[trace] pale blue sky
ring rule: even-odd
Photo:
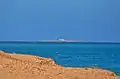
[[[0,40],[33,40],[54,39],[57,37],[61,37],[61,38],[78,40],[85,41],[120,41],[120,0],[0,0]]]

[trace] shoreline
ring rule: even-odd
[[[37,56],[28,55],[22,54],[18,54],[12,53],[14,54],[8,53],[6,53],[2,51],[0,51],[0,77],[2,77],[2,79],[119,79],[115,73],[107,70],[100,69],[95,67],[89,68],[90,67],[81,68],[65,67],[58,65],[50,58],[44,58]]]

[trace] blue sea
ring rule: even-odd
[[[35,55],[43,57],[51,58],[58,64],[67,67],[89,67],[94,66],[94,65],[104,69],[110,70],[114,72],[118,75],[120,75],[120,43],[29,43],[21,42],[23,43],[16,42],[10,43],[0,42],[0,50],[2,50],[6,52],[12,52],[24,54],[28,54]]]

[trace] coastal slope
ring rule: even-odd
[[[59,65],[55,64],[55,63],[52,59],[48,58],[44,58],[37,56],[28,55],[18,54],[13,53],[13,54],[2,52],[4,51],[0,51],[0,79],[118,79],[116,75],[114,73],[107,70],[103,70],[98,68],[77,68],[67,67],[63,67]]]

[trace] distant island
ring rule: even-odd
[[[61,39],[57,38],[56,40],[41,40],[38,42],[78,42],[80,41],[73,40],[69,40]]]
[[[0,43],[77,43],[81,41],[71,40],[67,40],[58,38],[54,40],[36,40],[32,41],[26,40],[18,40],[6,41],[0,41]]]

